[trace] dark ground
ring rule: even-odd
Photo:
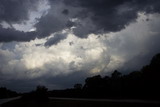
[[[160,107],[160,103],[154,103],[156,104],[148,103],[140,103],[122,102],[106,101],[87,101],[83,100],[85,101],[79,100],[66,100],[58,99],[54,99],[44,102],[40,102],[32,100],[24,100],[18,99],[20,100],[16,100],[6,103],[2,104],[1,107]]]

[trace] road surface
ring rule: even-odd
[[[104,102],[112,102],[127,103],[136,103],[151,104],[160,104],[160,101],[154,101],[142,100],[138,100],[124,99],[90,99],[76,98],[61,98],[53,97],[49,97],[49,99],[54,100],[66,100],[81,101],[89,101]],[[21,96],[12,98],[4,99],[0,99],[0,105],[7,102],[21,98],[19,97]]]
[[[150,104],[160,104],[160,101],[153,101],[143,100],[139,100],[125,99],[90,99],[76,98],[61,98],[53,97],[49,97],[49,99],[51,99],[55,100],[53,99],[58,100],[68,100],[81,101],[94,101],[107,102],[113,102],[126,103],[137,103]]]
[[[19,97],[21,96],[17,97],[4,99],[0,99],[0,105],[7,102],[21,98]]]

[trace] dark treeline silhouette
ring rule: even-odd
[[[41,85],[37,86],[36,90],[32,91],[31,92],[22,94],[21,100],[32,100],[40,102],[48,101],[49,100],[48,97],[47,90],[49,89],[44,86],[39,86]]]
[[[156,100],[160,100],[160,54],[156,54],[152,59],[149,65],[144,66],[140,71],[134,71],[126,75],[122,75],[119,71],[115,70],[110,77],[108,76],[101,77],[100,75],[89,77],[85,80],[85,83],[83,87],[81,84],[75,84],[73,89],[59,90],[57,90],[49,91],[49,96],[56,97],[74,97],[93,98],[122,98],[140,99],[145,99]]]
[[[13,91],[10,90],[4,87],[0,87],[0,99],[7,98],[9,98],[18,96],[17,92]]]

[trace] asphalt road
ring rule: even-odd
[[[89,101],[104,102],[113,102],[128,103],[136,103],[151,104],[160,104],[160,101],[154,101],[142,100],[138,100],[124,99],[90,99],[76,98],[61,98],[53,97],[49,97],[49,99],[56,100],[67,100],[82,101]],[[0,99],[0,105],[7,102],[18,99],[22,96],[20,96],[18,97],[4,99]]]
[[[21,98],[19,97],[21,96],[17,97],[4,99],[0,99],[0,105],[7,102]]]
[[[53,99],[58,100],[73,100],[77,101],[75,100],[80,101],[93,101],[106,102],[114,102],[127,103],[137,103],[150,104],[160,104],[160,101],[153,101],[143,100],[139,100],[125,99],[89,99],[75,98],[62,98],[50,97],[48,98],[55,100]]]

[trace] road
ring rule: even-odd
[[[50,97],[48,98],[55,100],[53,99],[58,100],[72,100],[77,101],[75,100],[80,101],[93,101],[106,102],[113,102],[126,103],[137,103],[150,104],[160,104],[160,101],[153,101],[143,100],[139,100],[125,99],[89,99],[75,98],[60,98],[54,97]]]
[[[21,98],[19,97],[21,96],[17,97],[4,99],[0,99],[0,105],[7,102]]]
[[[76,98],[61,98],[53,97],[49,97],[49,99],[56,100],[66,100],[81,101],[89,101],[104,102],[115,102],[119,103],[117,102],[122,103],[136,103],[151,104],[160,104],[160,101],[154,101],[142,100],[138,100],[124,99],[90,99]],[[18,99],[22,96],[20,96],[18,97],[4,99],[0,99],[0,105],[7,102]]]

